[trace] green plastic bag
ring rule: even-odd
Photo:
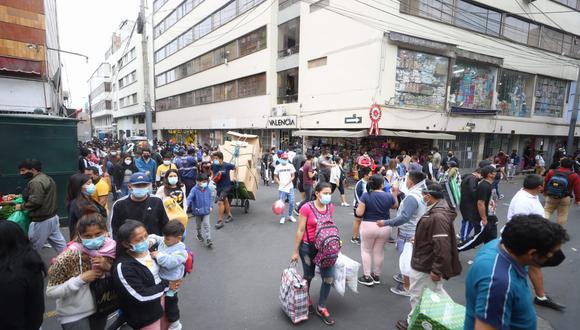
[[[411,316],[411,320],[408,327],[409,330],[421,330],[425,329],[440,330],[462,330],[464,327],[465,307],[454,302],[449,297],[438,295],[429,289],[425,289],[422,294],[421,300],[416,307]]]
[[[27,236],[28,234],[29,227],[30,223],[30,220],[27,215],[27,211],[15,211],[15,212],[11,214],[7,220],[10,221],[17,223],[22,229]]]

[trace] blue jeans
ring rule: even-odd
[[[401,255],[403,251],[405,243],[410,241],[413,236],[414,235],[409,235],[403,234],[399,231],[396,242],[396,248],[398,252],[399,255]]]
[[[288,217],[292,216],[293,214],[293,210],[295,206],[295,202],[294,189],[292,189],[291,188],[290,193],[282,192],[284,191],[279,191],[279,199],[284,202],[285,202],[287,198],[289,202],[288,213]]]
[[[500,182],[500,179],[495,179],[492,184],[492,189],[495,189],[498,197],[500,196],[499,186]]]
[[[463,219],[461,225],[460,234],[460,238],[462,241],[466,241],[469,237],[473,228],[474,228],[473,223],[466,219]]]
[[[301,259],[304,273],[303,277],[308,283],[308,290],[310,290],[311,282],[315,275],[315,271],[316,265],[312,262],[317,253],[316,249],[312,246],[303,242],[302,241],[299,250],[299,255]],[[326,301],[330,293],[331,288],[334,278],[333,272],[334,270],[334,266],[327,268],[321,268],[320,271],[322,282],[320,290],[318,306],[323,309],[326,305]]]

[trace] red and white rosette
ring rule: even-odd
[[[379,126],[378,124],[382,116],[382,111],[381,107],[377,104],[376,103],[371,106],[371,107],[369,111],[369,116],[371,121],[371,125],[368,132],[369,135],[373,135],[377,136],[380,135],[380,131]]]

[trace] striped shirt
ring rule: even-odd
[[[470,269],[466,279],[466,312],[464,328],[469,330],[474,328],[476,318],[498,329],[536,329],[536,315],[532,299],[531,292],[527,279],[527,268],[520,265],[500,246],[500,240],[496,239],[485,245],[478,253],[473,264]]]

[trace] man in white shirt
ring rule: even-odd
[[[296,171],[293,165],[288,162],[288,156],[286,153],[280,154],[279,163],[275,168],[274,173],[275,180],[279,187],[279,199],[284,203],[287,199],[289,203],[288,210],[288,217],[281,216],[280,224],[284,224],[287,219],[292,222],[296,222],[296,220],[293,216],[293,209],[295,205],[294,189],[293,180],[295,176]]]
[[[535,173],[541,175],[544,173],[545,169],[545,161],[543,157],[543,151],[539,151],[535,158]]]
[[[516,214],[536,214],[544,217],[544,209],[539,199],[539,195],[543,192],[544,186],[544,180],[540,175],[534,174],[529,174],[524,178],[523,188],[515,194],[509,205],[507,217],[508,223]],[[549,297],[545,295],[543,281],[543,275],[540,267],[529,266],[528,273],[533,286],[535,293],[534,303],[538,305],[561,311],[566,307],[554,301]]]

